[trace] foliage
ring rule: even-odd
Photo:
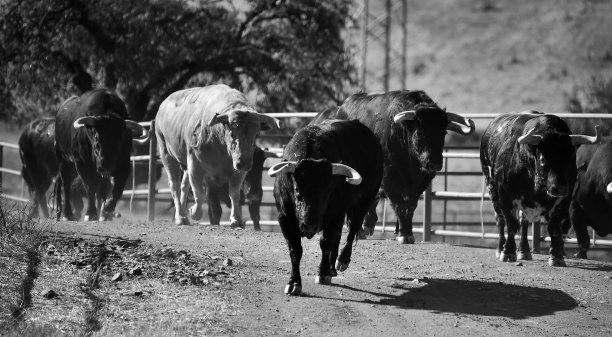
[[[612,113],[612,78],[608,78],[592,77],[587,84],[575,87],[571,93],[565,94],[565,105],[569,113],[585,113],[608,114]],[[574,133],[593,134],[593,125],[596,124],[600,126],[600,133],[604,135],[609,135],[612,130],[612,120],[608,119],[573,119],[568,122]]]
[[[171,93],[182,88],[222,82],[248,93],[263,111],[304,110],[319,110],[331,104],[337,104],[345,95],[342,89],[354,82],[354,69],[341,35],[349,15],[350,0],[249,0],[245,2],[226,0],[150,0],[140,1],[102,0],[96,1],[74,0],[6,0],[0,8],[0,76],[0,101],[5,108],[0,114],[1,118],[25,121],[42,114],[52,114],[64,98],[96,87],[105,86],[116,90],[125,100],[132,118],[139,120],[153,119],[161,101]]]

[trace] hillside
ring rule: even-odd
[[[612,1],[528,0],[503,1],[499,0],[432,0],[426,1],[408,0],[408,89],[423,89],[442,106],[459,113],[505,112],[528,108],[554,113],[564,112],[564,93],[571,92],[575,85],[585,84],[593,75],[612,77],[612,22],[609,18],[612,12]],[[372,43],[369,48],[368,67],[370,72],[380,72],[383,67],[383,52],[381,43]],[[394,10],[392,39],[396,49],[401,48],[400,10]],[[392,72],[391,90],[400,88],[400,63],[396,62]],[[384,12],[384,1],[370,0],[371,14],[380,15]],[[371,75],[367,83],[368,91],[380,91],[384,86]]]

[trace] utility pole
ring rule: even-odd
[[[360,88],[363,92],[372,91],[403,89],[407,86],[408,67],[407,62],[407,54],[408,42],[407,37],[408,9],[408,0],[394,0],[376,1],[364,0],[358,8],[361,25],[359,35],[361,41],[354,43],[360,47],[360,65],[359,70]],[[401,33],[401,38],[393,38]],[[392,38],[399,43],[394,44]]]
[[[391,8],[392,0],[386,0],[386,13],[385,28],[384,51],[384,73],[383,78],[384,90],[385,92],[389,91],[390,77],[389,79],[390,65],[390,46],[391,40],[390,42],[391,30]]]

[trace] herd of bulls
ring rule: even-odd
[[[442,153],[447,130],[469,136],[475,129],[473,121],[441,108],[423,91],[403,90],[377,94],[360,93],[350,96],[341,106],[328,109],[318,114],[309,125],[296,132],[284,150],[281,161],[270,168],[268,174],[275,178],[274,193],[280,226],[289,248],[292,269],[285,293],[301,294],[300,261],[302,257],[301,238],[321,233],[320,244],[322,255],[316,283],[326,284],[349,265],[354,241],[359,232],[371,234],[377,221],[376,206],[380,197],[388,198],[397,216],[397,240],[402,243],[413,243],[412,218],[420,196],[442,166]],[[573,135],[566,123],[558,117],[533,111],[500,115],[485,130],[480,147],[482,168],[494,207],[499,233],[497,256],[502,261],[531,260],[527,234],[528,223],[545,219],[551,241],[549,265],[563,266],[563,236],[573,224],[579,241],[579,257],[585,258],[589,247],[588,224],[603,236],[612,232],[609,220],[612,215],[612,145],[602,141],[595,127],[595,136]],[[210,224],[219,224],[221,213],[220,200],[231,204],[230,223],[231,227],[244,227],[240,205],[241,199],[247,199],[255,230],[259,229],[259,206],[261,202],[261,176],[264,159],[271,155],[254,145],[259,130],[279,129],[278,119],[257,112],[242,93],[224,84],[176,91],[160,105],[155,121],[159,155],[167,173],[175,209],[174,224],[185,225],[202,217],[202,204],[207,198]],[[64,101],[56,117],[36,120],[26,127],[19,140],[24,176],[35,202],[48,217],[45,193],[57,176],[56,193],[59,219],[76,220],[73,206],[79,213],[83,206],[81,196],[88,198],[84,221],[113,218],[116,204],[123,192],[130,169],[130,154],[133,140],[145,143],[150,136],[146,129],[129,119],[125,104],[114,92],[98,89]],[[349,229],[345,246],[340,250],[342,228],[346,222]],[[521,237],[518,253],[514,237],[520,227]],[[194,206],[187,208],[190,188],[193,192]],[[104,200],[96,207],[96,198]]]

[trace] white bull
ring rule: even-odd
[[[190,225],[186,214],[189,183],[194,193],[195,204],[190,209],[191,218],[198,221],[202,216],[202,206],[204,199],[204,183],[208,186],[218,186],[228,183],[231,206],[230,223],[232,227],[244,227],[241,215],[241,208],[239,203],[240,189],[246,174],[252,165],[255,141],[258,131],[279,127],[278,120],[255,111],[242,93],[225,85],[211,85],[211,86],[192,88],[175,92],[162,102],[156,117],[156,135],[158,139],[160,157],[168,175],[171,193],[176,209],[174,219],[175,225]]]

